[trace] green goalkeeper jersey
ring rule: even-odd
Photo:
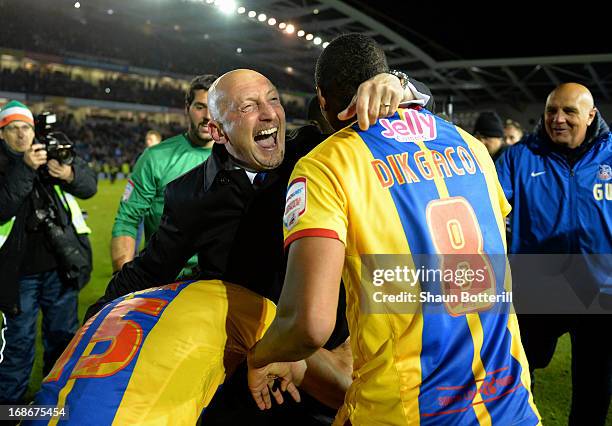
[[[140,221],[144,220],[145,241],[148,241],[152,234],[158,229],[163,211],[165,188],[168,183],[204,162],[209,156],[212,149],[192,145],[185,133],[167,139],[156,145],[145,150],[136,163],[119,205],[112,232],[112,237],[127,236],[136,239]],[[192,268],[197,265],[197,254],[188,261],[179,277],[191,275]]]

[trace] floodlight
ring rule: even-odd
[[[215,0],[215,4],[221,12],[225,14],[229,14],[233,13],[236,9],[236,2],[233,0]]]

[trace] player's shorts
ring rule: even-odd
[[[107,305],[80,329],[44,381],[41,389],[36,396],[34,404],[68,407],[70,419],[59,424],[87,425],[193,425],[225,379],[245,357],[247,352],[262,336],[274,318],[275,306],[272,302],[242,287],[216,280],[177,283],[130,294],[120,298]],[[59,422],[55,419],[44,423],[53,424]]]

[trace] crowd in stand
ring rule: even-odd
[[[21,68],[15,70],[7,69],[0,69],[0,91],[11,91],[32,94],[63,96],[124,102],[181,108],[184,104],[184,94],[182,89],[161,83],[148,86],[142,81],[136,78],[120,78],[112,80],[100,80],[97,85],[59,71],[47,72],[40,70],[28,70]],[[131,167],[144,147],[144,140],[146,132],[152,129],[159,131],[164,138],[180,133],[184,127],[179,123],[163,125],[144,120],[138,121],[127,121],[105,117],[89,117],[79,124],[71,114],[61,118],[56,128],[66,134],[75,144],[80,155],[102,174],[108,175],[115,169],[126,171],[126,165]],[[289,100],[283,103],[288,118],[306,119],[306,112],[296,101]],[[107,94],[106,88],[111,89]]]
[[[117,25],[113,31],[108,31],[105,23],[83,18],[76,20],[65,16],[58,11],[48,10],[48,15],[33,14],[29,20],[18,19],[23,10],[15,2],[1,1],[0,5],[3,11],[3,30],[0,34],[0,46],[67,56],[77,52],[80,57],[84,53],[100,58],[106,58],[115,63],[123,63],[135,66],[192,74],[201,71],[191,57],[183,54],[186,47],[184,41],[157,37],[154,32],[148,35],[142,31],[137,31],[134,27]],[[213,58],[208,58],[209,67],[218,68]],[[96,34],[96,37],[83,37],[84,30],[90,34]],[[21,37],[14,37],[18,32]],[[164,48],[159,48],[162,43]]]
[[[98,117],[92,116],[78,123],[71,114],[60,118],[56,128],[66,134],[74,144],[79,156],[84,159],[97,171],[107,177],[112,173],[122,172],[126,174],[133,165],[138,156],[145,148],[144,142],[147,131],[154,129],[160,132],[164,138],[181,132],[184,127],[181,123],[162,124],[151,122],[145,119],[136,121],[123,120],[105,117]]]
[[[39,70],[26,70],[21,68],[16,70],[4,69],[0,70],[0,90],[59,96],[70,96],[80,98],[126,102],[182,108],[184,101],[182,90],[168,83],[161,82],[150,85],[136,78],[124,77],[101,80],[96,84],[89,82],[78,76],[74,77],[60,71],[50,72]]]
[[[204,70],[209,73],[218,74],[235,67],[228,64],[227,52],[218,52],[214,56],[207,53],[215,50],[215,42],[204,37],[185,32],[177,31],[169,36],[156,26],[155,22],[148,21],[138,26],[116,23],[110,32],[106,22],[90,19],[69,17],[52,8],[48,9],[45,14],[32,14],[27,20],[22,19],[23,9],[19,2],[0,0],[3,19],[2,28],[0,32],[0,47],[51,54],[67,57],[76,57],[126,66],[134,66],[180,74],[191,75],[201,74]],[[304,84],[284,73],[273,72],[277,86],[288,90],[304,90]],[[265,74],[271,74],[272,70],[263,68],[259,70]],[[198,7],[184,2],[181,8]],[[85,34],[96,34],[86,38]]]
[[[182,109],[184,105],[184,89],[162,81],[152,84],[146,84],[144,80],[135,77],[123,76],[117,78],[99,80],[97,84],[86,81],[81,76],[75,76],[59,71],[48,72],[40,69],[35,70],[0,68],[0,91],[8,91],[42,95],[65,96],[80,98],[133,103],[177,108]],[[305,110],[296,101],[284,101],[284,107],[288,116],[295,118],[305,118]]]

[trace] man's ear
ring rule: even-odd
[[[587,122],[587,126],[590,126],[594,119],[598,108],[594,107],[589,111],[589,116]]]
[[[215,143],[224,144],[228,142],[228,141],[222,128],[222,124],[214,120],[208,121],[208,130],[211,136]]]
[[[323,96],[319,87],[317,86],[316,88],[317,96],[321,110],[324,111],[326,111],[328,106],[327,103],[326,99]]]

